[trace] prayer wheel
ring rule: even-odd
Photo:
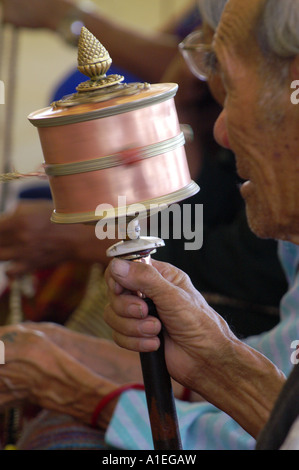
[[[78,52],[78,69],[90,78],[81,83],[74,94],[65,97],[46,108],[29,114],[29,121],[37,127],[45,161],[44,167],[49,180],[54,206],[52,221],[59,224],[95,223],[103,217],[103,213],[97,213],[97,205],[106,204],[105,218],[115,222],[124,216],[127,221],[135,216],[132,205],[139,203],[139,217],[146,217],[152,205],[163,204],[167,206],[185,199],[195,194],[199,188],[190,178],[184,146],[184,136],[179,123],[174,100],[178,87],[175,83],[150,84],[146,83],[125,83],[121,75],[106,75],[112,62],[107,49],[83,26],[80,37]],[[155,449],[177,449],[181,447],[170,379],[165,362],[163,344],[157,353],[140,354],[154,445]],[[156,247],[163,245],[163,241],[153,237],[140,237],[137,230],[132,239],[116,243],[107,252],[108,256],[119,256],[133,260],[149,262],[149,257]],[[151,314],[156,315],[155,307],[150,300],[146,298]],[[119,205],[119,196],[125,197],[125,204]]]
[[[198,191],[197,185],[191,181],[184,148],[184,136],[179,125],[174,99],[178,86],[172,83],[153,84],[143,83],[122,83],[124,77],[117,75],[105,75],[111,64],[110,56],[104,47],[86,28],[82,28],[79,44],[78,59],[78,69],[89,76],[90,80],[79,85],[75,94],[66,97],[47,108],[29,114],[29,121],[37,127],[45,161],[44,169],[49,179],[55,209],[51,220],[57,223],[89,223],[98,220],[95,210],[99,204],[105,203],[114,207],[122,214],[126,211],[126,207],[118,207],[118,196],[126,195],[127,206],[139,202],[147,208],[152,203],[175,203],[193,195]]]

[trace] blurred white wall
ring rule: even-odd
[[[53,33],[43,31],[21,30],[18,35],[18,52],[15,63],[16,73],[16,88],[15,109],[13,117],[13,142],[12,157],[13,165],[17,171],[26,172],[34,171],[43,162],[43,158],[38,137],[37,129],[32,126],[27,119],[28,114],[48,105],[53,86],[75,66],[77,58],[75,49],[63,43],[61,39]],[[145,29],[157,29],[173,16],[190,4],[194,0],[151,0],[150,2],[143,0],[93,0],[102,11],[134,27]],[[5,115],[5,104],[0,106],[0,139],[3,140],[3,130]],[[6,79],[2,79],[6,85]]]

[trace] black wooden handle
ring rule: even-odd
[[[142,369],[149,415],[154,446],[155,450],[178,450],[182,449],[177,417],[170,376],[167,369],[164,352],[164,342],[162,331],[159,337],[161,342],[159,349],[154,352],[140,353],[140,357]],[[150,299],[144,299],[148,305],[150,315],[158,317],[155,305]]]

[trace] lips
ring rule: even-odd
[[[252,190],[254,187],[251,181],[247,180],[242,184],[241,184],[240,188],[240,192],[241,194],[244,199],[247,199],[252,192]]]
[[[239,187],[240,192],[243,199],[247,199],[248,198],[252,188],[252,183],[250,179],[248,168],[247,168],[243,165],[237,164],[237,173],[241,180]]]

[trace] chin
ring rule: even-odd
[[[281,221],[277,221],[269,211],[261,216],[261,213],[257,209],[250,211],[250,207],[246,207],[247,217],[249,226],[252,231],[256,235],[260,238],[265,239],[270,239],[288,241],[292,241],[294,237],[299,235],[299,224],[295,224],[293,219],[291,223],[281,223]]]
[[[257,196],[257,193],[254,189],[254,185],[249,182],[243,185],[242,190],[242,195],[244,198],[246,206],[246,213],[249,226],[252,232],[260,238],[290,241],[295,238],[297,239],[299,235],[299,215],[298,211],[291,208],[286,201],[275,204],[271,203],[269,198],[264,194]],[[283,208],[288,208],[288,210],[283,210]]]
[[[279,239],[280,229],[279,225],[275,223],[274,219],[269,211],[262,210],[256,205],[251,206],[246,204],[246,211],[248,223],[250,228],[252,232],[260,238],[267,239]]]
[[[262,223],[258,223],[255,221],[248,220],[250,229],[254,234],[260,238],[265,239],[279,239],[278,232],[275,228],[275,227],[266,226]]]

